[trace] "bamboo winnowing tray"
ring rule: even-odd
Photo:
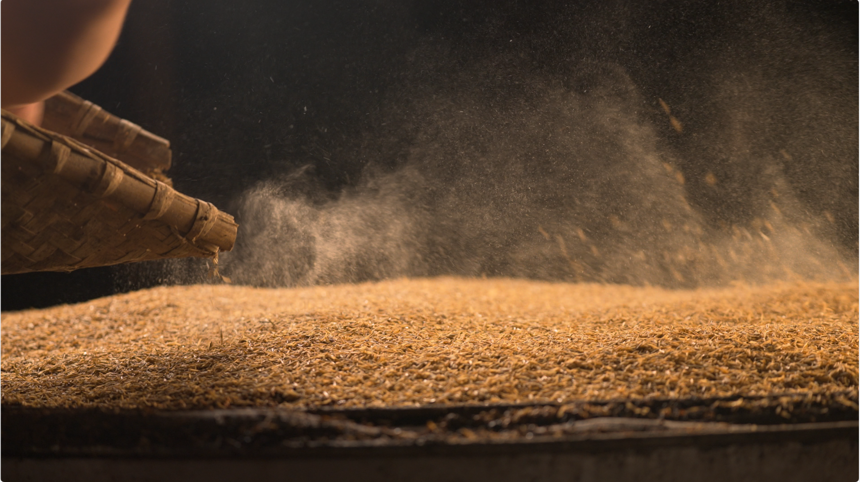
[[[166,258],[194,257],[215,258],[219,251],[229,251],[233,247],[238,227],[231,215],[221,212],[210,203],[177,192],[171,186],[72,138],[35,126],[5,111],[2,115],[2,274],[11,274],[38,271],[70,271],[81,268]],[[151,135],[143,135],[127,123],[117,131],[123,140],[118,145],[127,153],[138,145],[149,145],[151,162],[136,161],[137,165],[157,175],[164,168],[169,167],[169,148],[165,149],[166,141]],[[103,112],[88,105],[83,106],[89,112]],[[82,135],[79,127],[73,134]],[[52,113],[45,119],[56,118]]]
[[[139,126],[109,113],[100,107],[69,92],[61,92],[45,101],[45,112],[42,127],[55,133],[74,138],[80,142],[118,160],[152,177],[152,173],[167,171],[171,165],[171,153],[169,141],[143,129]]]

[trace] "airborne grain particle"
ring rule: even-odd
[[[705,175],[705,176],[704,180],[707,185],[711,186],[715,186],[718,182],[717,178],[716,177],[713,173],[709,172]]]
[[[683,131],[683,124],[675,117],[670,115],[669,117],[670,123],[674,130],[678,133],[682,133]]]
[[[671,115],[671,110],[667,103],[662,99],[658,97],[658,101],[660,105],[663,110],[667,115]]]

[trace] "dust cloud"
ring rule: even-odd
[[[416,49],[399,85],[388,91],[362,142],[361,156],[369,159],[360,180],[336,195],[322,198],[314,192],[312,170],[294,172],[256,184],[241,196],[237,217],[241,226],[235,251],[222,255],[221,271],[237,283],[264,286],[297,286],[356,282],[386,278],[442,275],[527,277],[536,279],[690,287],[792,279],[831,279],[857,276],[857,252],[838,242],[832,213],[798,194],[798,183],[788,175],[797,152],[839,175],[840,166],[857,164],[856,110],[833,107],[845,99],[828,97],[827,86],[810,85],[833,60],[809,50],[802,59],[817,69],[774,84],[773,75],[751,66],[732,66],[729,59],[708,62],[703,68],[717,69],[702,76],[712,95],[700,106],[710,123],[689,129],[682,109],[636,85],[622,65],[570,58],[561,69],[536,69],[531,59],[514,50],[463,63],[437,44]],[[829,110],[832,118],[810,126],[810,118]],[[759,142],[766,129],[779,130],[779,136],[765,134],[770,144]]]

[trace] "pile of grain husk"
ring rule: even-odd
[[[4,406],[186,409],[241,406],[344,407],[490,403],[560,403],[589,400],[843,392],[858,389],[858,282],[798,283],[677,291],[646,287],[553,283],[505,279],[403,279],[369,284],[288,289],[266,289],[220,285],[162,287],[71,305],[2,315],[2,402]]]

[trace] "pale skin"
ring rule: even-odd
[[[44,100],[90,76],[105,62],[117,41],[131,0],[3,0],[2,5],[2,25],[0,29],[0,59],[2,63],[2,89],[0,96],[1,107],[35,124],[41,123]]]

